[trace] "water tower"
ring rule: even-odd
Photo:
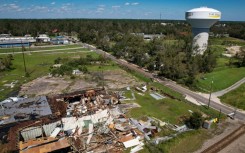
[[[210,8],[204,7],[200,7],[202,8],[195,8],[190,10],[186,12],[185,16],[188,23],[189,22],[190,23],[192,27],[193,39],[193,50],[195,55],[198,54],[203,54],[206,49],[207,49],[209,33],[209,28],[219,20],[220,20],[221,16],[221,12],[217,10]]]

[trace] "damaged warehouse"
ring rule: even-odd
[[[23,153],[42,152],[102,152],[123,152],[125,149],[130,148],[132,153],[143,149],[143,142],[145,138],[149,140],[153,134],[160,131],[156,126],[151,125],[151,119],[147,122],[141,122],[131,118],[127,118],[124,113],[124,106],[120,104],[120,97],[119,93],[113,92],[109,93],[103,89],[92,89],[71,93],[52,96],[46,98],[46,103],[49,104],[49,108],[46,112],[46,116],[27,119],[17,123],[9,129],[8,136],[9,148],[17,150]],[[39,104],[39,101],[34,101],[33,104]],[[25,106],[28,102],[26,103],[19,103]]]

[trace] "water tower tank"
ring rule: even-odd
[[[202,8],[195,8],[190,10],[186,12],[185,16],[188,23],[189,22],[190,23],[192,27],[193,39],[193,48],[194,54],[203,54],[206,49],[207,49],[209,33],[209,28],[219,20],[220,20],[221,16],[221,12],[217,10],[210,8],[204,7],[200,7]]]

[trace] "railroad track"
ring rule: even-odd
[[[203,151],[200,153],[216,153],[220,151],[230,144],[244,134],[245,134],[245,124],[242,125],[231,133],[219,141]]]

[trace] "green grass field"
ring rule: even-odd
[[[164,151],[162,152],[171,153],[188,153],[193,152],[199,149],[205,141],[211,137],[211,135],[207,133],[208,132],[203,129],[199,129],[199,130],[190,131],[179,135],[179,136],[164,143],[157,146],[159,147]]]
[[[58,46],[52,45],[54,46],[46,47],[32,47],[28,48],[30,47],[25,47],[25,50],[28,51],[44,50],[48,50],[61,49],[66,49],[73,48],[82,47],[81,45],[73,44],[75,45],[70,45]],[[13,53],[22,51],[22,48],[20,47],[16,48],[0,48],[0,53],[11,53],[11,54]]]
[[[226,47],[222,45],[211,45],[210,48],[214,53],[217,57],[223,56],[221,55],[226,51]]]
[[[197,85],[201,91],[207,92],[210,91],[211,87],[211,83],[213,80],[212,91],[213,92],[221,90],[222,90],[232,85],[244,77],[245,77],[245,67],[240,67],[242,68],[222,68],[224,69],[214,71],[210,73],[204,74],[202,77],[206,79],[199,79]]]
[[[183,115],[187,115],[191,114],[188,111],[189,109],[193,111],[197,110],[196,109],[187,104],[183,102],[167,98],[160,100],[156,100],[149,95],[149,93],[148,93],[143,96],[139,95],[140,94],[135,93],[136,100],[135,101],[142,107],[138,108],[135,108],[131,110],[130,110],[128,115],[135,118],[140,118],[144,116],[150,116],[155,117],[163,121],[168,122],[175,124],[179,124],[178,121],[179,117]]]
[[[244,77],[245,77],[245,67],[242,67],[238,68],[233,66],[229,66],[229,62],[230,58],[226,57],[219,57],[218,59],[217,57],[217,62],[216,66],[212,72],[211,73],[201,74],[197,77],[198,79],[196,86],[197,85],[199,91],[205,92],[209,92],[211,88],[211,83],[213,80],[212,91],[213,92],[218,91],[227,88],[235,83]],[[237,59],[232,59],[233,61],[233,62]]]
[[[225,38],[227,37],[222,38],[218,38],[210,37],[210,39],[209,39],[211,43],[211,45],[223,45],[227,46],[232,45],[239,45],[243,46],[245,45],[245,41],[240,39],[229,37]]]
[[[245,83],[243,84],[239,87],[237,89],[233,90],[226,94],[220,97],[222,102],[226,103],[235,107],[238,108],[245,110]]]
[[[150,116],[155,117],[163,121],[172,123],[173,124],[184,124],[181,121],[180,117],[185,116],[189,116],[190,114],[189,110],[195,111],[199,111],[203,112],[211,117],[218,117],[218,112],[214,110],[210,109],[208,110],[202,106],[199,106],[193,105],[187,102],[181,101],[176,100],[168,98],[165,98],[161,100],[156,100],[152,97],[151,97],[149,93],[145,93],[145,95],[144,96],[140,95],[135,92],[135,94],[136,100],[129,102],[134,102],[138,103],[141,107],[137,108],[135,108],[129,111],[128,114],[131,117],[138,118],[138,119],[144,116]],[[129,98],[131,97],[129,93],[128,94]]]
[[[119,66],[113,62],[111,60],[109,63],[100,65],[89,65],[88,70],[91,71],[101,71],[114,70],[119,69]]]
[[[72,58],[79,56],[84,56],[84,57],[89,54],[90,54],[94,57],[98,57],[98,54],[97,54],[93,52],[86,52],[89,50],[83,49],[73,50],[69,50],[67,47],[67,50],[59,51],[60,52],[52,51],[54,52],[33,53],[29,54],[29,53],[25,54],[25,58],[27,71],[28,72],[30,73],[30,77],[27,78],[23,76],[25,75],[23,60],[22,54],[17,54],[13,55],[14,59],[12,62],[13,63],[12,68],[14,69],[8,71],[0,72],[0,84],[1,88],[0,93],[0,99],[7,98],[8,94],[14,91],[17,91],[21,84],[28,82],[38,77],[46,75],[49,73],[49,68],[54,64],[54,60],[58,57],[65,58],[65,57]],[[4,84],[9,84],[14,81],[15,81],[18,80],[18,82],[14,88],[5,87]],[[3,57],[8,55],[0,55],[0,57]]]

